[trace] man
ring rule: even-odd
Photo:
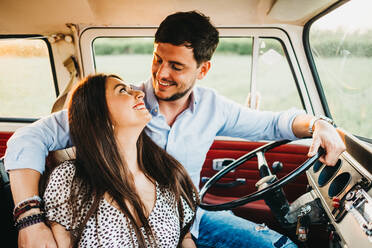
[[[327,122],[297,111],[289,111],[277,113],[255,111],[236,104],[220,96],[211,90],[195,86],[196,80],[204,79],[211,66],[210,60],[218,44],[218,32],[206,16],[196,12],[180,12],[169,16],[161,23],[155,35],[154,52],[152,67],[152,78],[141,86],[146,95],[145,100],[146,106],[152,115],[152,119],[145,130],[153,140],[184,165],[196,185],[198,185],[200,173],[206,154],[217,135],[239,137],[253,140],[264,139],[293,139],[314,136],[308,155],[313,156],[321,145],[327,152],[321,159],[324,164],[334,165],[345,147],[335,128]],[[5,161],[6,168],[9,172],[13,196],[16,203],[24,199],[38,194],[38,182],[41,174],[44,170],[44,161],[48,151],[61,149],[72,145],[69,139],[67,115],[66,111],[62,111],[41,120],[33,124],[18,130],[9,141]],[[296,247],[289,239],[271,230],[259,231],[255,224],[235,216],[226,211],[212,212],[199,210],[191,232],[198,247],[244,247],[256,245],[263,247]],[[44,223],[39,223],[20,230],[19,243],[24,243],[32,247],[48,244],[54,247],[52,234]],[[234,232],[229,230],[234,226]]]

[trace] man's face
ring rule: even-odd
[[[209,62],[205,62],[197,68],[197,63],[194,57],[192,48],[188,48],[183,45],[177,46],[167,43],[154,43],[154,53],[152,65],[152,82],[156,97],[160,100],[167,101],[174,101],[189,96],[194,85],[195,85],[196,79],[202,79],[208,70],[209,68]]]

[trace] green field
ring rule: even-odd
[[[372,58],[358,58],[354,57],[346,60],[335,58],[328,58],[317,61],[320,66],[318,66],[319,75],[323,82],[324,80],[323,86],[327,99],[329,107],[337,124],[342,127],[353,132],[355,134],[370,138],[372,138],[372,69]]]
[[[358,135],[372,138],[372,112],[371,108],[372,104],[371,96],[372,92],[372,60],[368,58],[350,58],[346,60],[331,58],[324,58],[318,61],[320,75],[324,83],[324,88],[333,117],[338,125]],[[47,58],[26,58],[22,59],[9,57],[0,57],[0,117],[39,117],[49,113],[55,96],[50,68]],[[213,66],[206,78],[197,84],[214,88],[220,93],[240,103],[244,103],[249,91],[250,63],[251,57],[246,55],[232,55],[216,54],[212,62]],[[283,110],[292,106],[301,107],[293,81],[286,65],[280,63],[275,65],[263,67],[258,71],[258,89],[262,95],[261,109],[276,110]],[[152,56],[148,54],[133,54],[129,55],[109,55],[96,57],[97,71],[101,72],[116,73],[122,76],[126,82],[132,83],[144,81],[150,77],[151,62]]]
[[[202,80],[197,82],[199,85],[216,89],[219,93],[228,97],[239,103],[244,104],[249,91],[249,85],[251,56],[227,55],[216,54],[212,59],[212,66],[206,77]],[[258,73],[258,84],[264,86],[257,89],[262,93],[264,101],[262,107],[273,110],[281,110],[289,108],[293,106],[301,107],[300,99],[297,96],[295,85],[287,64],[277,63],[276,66],[269,67],[267,66],[262,66]],[[96,56],[96,68],[98,72],[115,73],[119,74],[126,82],[133,83],[139,83],[150,78],[152,55],[111,55],[109,56]]]
[[[35,118],[43,116],[50,113],[51,107],[56,97],[54,85],[50,67],[49,57],[35,57],[29,58],[9,57],[0,57],[0,117],[14,117]]]

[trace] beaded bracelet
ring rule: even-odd
[[[18,203],[15,207],[13,211],[13,215],[15,215],[15,214],[18,210],[18,209],[22,208],[27,205],[29,205],[33,203],[37,204],[41,204],[42,203],[42,199],[38,196],[35,195],[35,196],[28,198]]]
[[[34,208],[40,208],[38,209],[42,210],[42,205],[39,203],[38,203],[34,205],[27,205],[21,208],[16,209],[16,211],[14,213],[14,221],[16,221],[19,217],[22,214]]]
[[[34,200],[41,202],[42,200],[38,195],[34,195],[34,196],[27,198],[18,203],[17,206],[21,205],[27,202],[27,201]]]
[[[45,220],[45,214],[44,212],[42,213],[35,214],[33,215],[27,216],[15,222],[15,224],[14,226],[18,229],[16,230],[20,230],[24,228],[38,223],[46,221]]]

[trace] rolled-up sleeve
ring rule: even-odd
[[[53,151],[63,149],[72,146],[69,136],[69,131],[67,110],[62,110],[17,130],[7,142],[7,149],[5,154],[4,163],[6,170],[21,169],[27,168],[36,170],[43,174],[45,168],[45,159],[49,151]]]
[[[252,109],[239,105],[229,100],[225,99],[219,108],[226,118],[225,123],[220,131],[217,135],[236,137],[252,140],[272,140],[287,139],[294,140],[298,139],[294,134],[292,128],[292,123],[297,115],[306,113],[305,111],[293,108],[286,111],[279,112],[263,111],[252,110]]]

